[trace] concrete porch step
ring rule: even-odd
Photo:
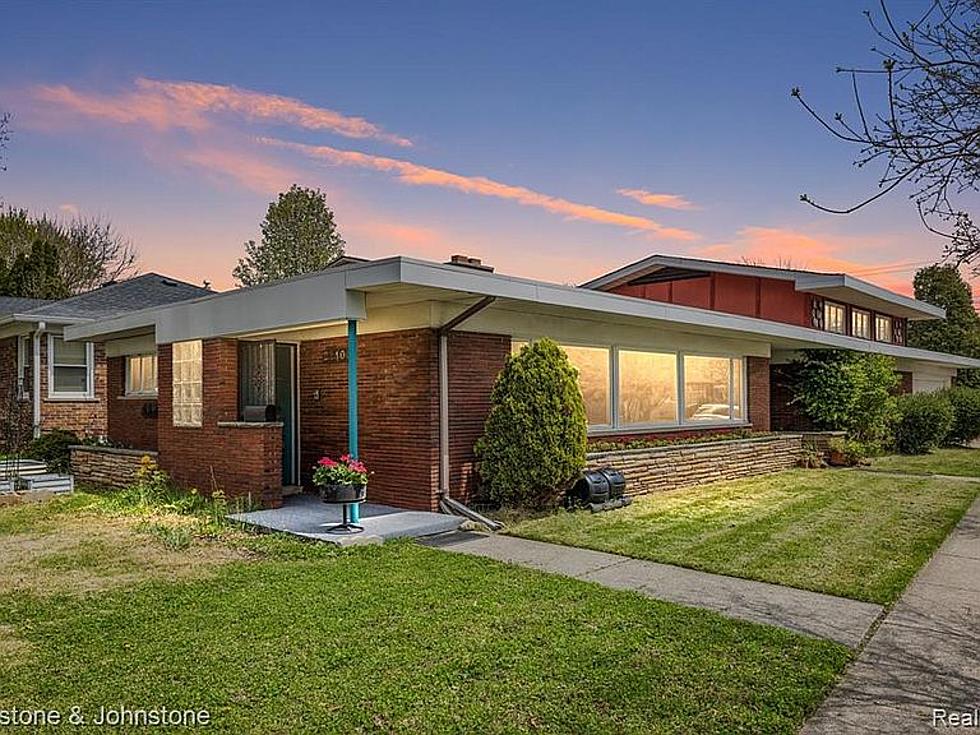
[[[41,461],[30,459],[23,459],[17,460],[9,459],[7,460],[0,460],[0,479],[7,479],[14,476],[19,476],[23,477],[37,475],[47,474],[48,470],[46,464]]]

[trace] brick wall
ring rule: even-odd
[[[770,430],[771,423],[770,416],[770,367],[768,358],[748,356],[746,360],[748,418],[754,430],[764,432]]]
[[[795,371],[792,364],[770,365],[770,404],[771,426],[774,431],[814,431],[819,429],[806,414],[798,403],[793,403],[794,395],[793,387],[795,380]]]
[[[698,444],[684,444],[646,449],[592,453],[588,455],[588,467],[593,468],[610,466],[622,471],[627,481],[626,494],[636,495],[780,471],[796,466],[802,446],[800,434],[781,435],[734,440],[723,440]]]
[[[28,370],[28,381],[25,385],[26,392],[22,397],[18,391],[17,358],[17,338],[13,337],[0,340],[0,451],[12,451],[27,444],[33,438],[33,407],[30,395],[30,385],[29,380],[32,373]],[[32,351],[28,350],[28,360],[32,359]]]
[[[157,423],[156,416],[159,405],[154,397],[125,397],[125,357],[107,358],[107,425],[108,437],[114,442],[132,448],[151,450],[157,450]]]
[[[40,341],[40,362],[41,430],[64,429],[72,431],[81,437],[105,437],[108,431],[106,400],[107,376],[105,352],[102,344],[94,344],[94,398],[82,400],[64,400],[48,398],[48,340],[45,334]]]
[[[437,508],[438,446],[437,344],[434,331],[425,329],[361,335],[358,342],[359,428],[359,455],[373,473],[368,486],[368,501],[421,510],[433,510]],[[330,358],[336,348],[346,348],[346,338],[302,342],[300,349],[300,391],[302,466],[304,484],[310,484],[310,468],[323,454],[335,457],[347,452],[347,364]]]
[[[490,394],[498,374],[503,368],[511,349],[511,340],[509,336],[463,332],[450,332],[448,340],[450,456],[451,495],[464,503],[476,498],[478,480],[475,469],[474,444],[483,433],[484,425],[490,405]]]
[[[207,494],[218,488],[229,498],[247,498],[266,507],[275,507],[281,504],[282,424],[238,424],[237,341],[228,339],[211,339],[203,342],[203,414],[201,427],[174,427],[173,422],[172,399],[172,351],[170,345],[160,345],[158,352],[158,440],[160,465],[181,485],[197,488]]]
[[[77,483],[98,487],[124,488],[134,484],[143,458],[147,456],[157,462],[157,452],[92,446],[75,446],[70,448],[70,458],[71,470]]]

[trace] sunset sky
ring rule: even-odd
[[[398,254],[441,260],[456,252],[481,257],[504,273],[575,283],[654,252],[842,270],[908,293],[913,270],[940,257],[943,241],[924,232],[905,191],[851,217],[822,214],[799,202],[801,191],[829,204],[849,204],[873,191],[877,173],[853,168],[854,151],[821,131],[788,94],[797,85],[823,111],[850,111],[849,80],[834,73],[835,66],[874,63],[868,26],[854,0],[812,2],[647,2],[635,3],[276,3],[16,3],[4,7],[0,70],[0,108],[15,115],[6,172],[0,173],[0,200],[39,212],[105,216],[140,248],[140,267],[227,289],[244,240],[255,238],[268,202],[294,182],[326,191],[350,253],[370,258]],[[900,16],[923,8],[918,0],[891,3]]]

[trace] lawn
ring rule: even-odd
[[[891,455],[875,459],[872,467],[877,470],[923,474],[938,474],[973,477],[980,477],[980,449],[962,448],[942,448],[925,455]]]
[[[319,545],[269,536],[255,537],[156,509],[129,514],[106,509],[99,499],[82,496],[40,507],[0,509],[0,708],[79,709],[92,717],[100,706],[206,708],[213,719],[206,731],[226,733],[470,732],[637,733],[793,733],[832,685],[850,655],[842,646],[586,583],[402,542],[338,552]]]
[[[594,515],[587,512],[564,512],[511,525],[509,532],[529,538],[594,549],[885,604],[893,602],[963,514],[980,490],[980,483],[922,477],[897,477],[860,471],[794,470],[761,477],[713,484],[639,497],[629,508]]]

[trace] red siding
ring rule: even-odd
[[[758,308],[759,284],[759,279],[727,274],[716,274],[713,276],[715,283],[715,300],[713,308],[719,311],[741,315],[756,316]]]
[[[672,303],[706,309],[711,308],[712,286],[712,278],[704,277],[676,281],[672,282],[670,291]]]

